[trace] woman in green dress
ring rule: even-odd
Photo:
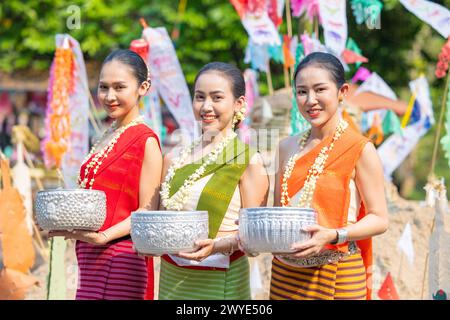
[[[213,62],[204,66],[196,77],[193,104],[194,114],[202,129],[202,137],[186,147],[176,148],[165,157],[163,167],[163,181],[161,191],[161,209],[172,210],[206,210],[209,215],[209,238],[196,243],[196,252],[162,255],[159,288],[159,299],[165,300],[182,299],[250,299],[249,272],[249,262],[243,252],[239,251],[236,236],[238,228],[235,222],[241,208],[266,206],[269,187],[269,180],[260,154],[238,139],[234,131],[245,114],[245,83],[241,72],[229,63]]]

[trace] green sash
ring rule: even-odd
[[[214,239],[222,222],[239,181],[250,161],[251,157],[255,154],[256,150],[251,148],[237,138],[230,141],[222,153],[218,157],[216,162],[207,166],[205,172],[200,178],[207,176],[213,173],[213,175],[203,189],[198,202],[196,210],[203,211],[208,211],[209,217],[209,238]],[[207,155],[199,161],[184,166],[177,170],[171,183],[170,198],[180,189],[186,179],[198,169],[206,159]]]

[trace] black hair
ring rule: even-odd
[[[345,83],[345,72],[342,63],[333,55],[328,53],[322,52],[313,52],[308,55],[300,62],[296,68],[294,75],[294,81],[301,70],[307,67],[312,66],[316,66],[324,69],[328,71],[332,79],[335,83],[338,89]]]
[[[196,77],[194,82],[194,86],[198,79],[201,75],[207,72],[214,71],[218,72],[224,75],[231,83],[232,92],[235,99],[237,99],[242,96],[245,96],[245,81],[241,72],[236,66],[227,63],[219,62],[212,62],[207,64],[201,68]]]
[[[109,62],[116,60],[128,66],[132,69],[134,75],[139,85],[141,85],[144,81],[148,81],[148,69],[146,64],[144,60],[138,54],[131,50],[127,49],[119,49],[112,52],[107,56],[103,62],[102,66]]]

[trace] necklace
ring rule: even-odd
[[[91,190],[94,183],[96,173],[101,165],[108,155],[112,150],[122,134],[129,128],[139,124],[144,123],[144,116],[139,116],[126,125],[118,128],[116,128],[118,122],[114,121],[111,125],[96,142],[92,148],[89,153],[83,161],[83,164],[90,159],[91,159],[86,165],[84,172],[84,178],[85,179],[81,180],[81,167],[79,173],[78,180],[78,184],[81,188],[85,188],[88,186]],[[115,132],[113,138],[99,151],[93,156],[100,142],[111,132]],[[92,171],[93,175],[89,181],[89,175]]]
[[[170,198],[170,185],[177,170],[183,166],[192,150],[201,143],[202,137],[196,141],[195,141],[189,146],[185,148],[180,152],[180,156],[175,160],[169,168],[164,181],[161,186],[160,197],[161,195],[161,201],[164,207],[169,210],[174,210],[181,211],[190,194],[190,191],[195,182],[202,176],[205,171],[207,166],[215,162],[220,154],[221,154],[230,141],[234,139],[237,135],[237,134],[233,132],[225,137],[209,154],[207,160],[192,174],[186,179],[178,191]]]
[[[325,165],[330,153],[334,147],[335,142],[340,138],[342,134],[348,126],[348,124],[345,120],[341,119],[333,135],[332,140],[329,146],[325,146],[322,148],[308,172],[304,185],[302,189],[299,201],[297,205],[298,207],[311,208],[311,204],[317,180],[324,169]],[[281,189],[281,203],[283,207],[288,205],[290,201],[288,194],[288,181],[292,174],[295,164],[299,157],[300,152],[303,150],[310,135],[311,131],[310,130],[299,139],[300,151],[290,157],[285,167]]]

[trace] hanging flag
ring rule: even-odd
[[[295,64],[295,60],[294,56],[292,56],[290,49],[290,39],[288,35],[284,35],[283,38],[283,46],[284,67],[289,68],[293,67]]]
[[[266,45],[258,45],[254,43],[249,39],[245,54],[244,62],[247,64],[250,63],[252,69],[261,71],[262,72],[268,72],[268,63],[270,58],[269,53],[269,47]]]
[[[354,40],[350,37],[349,37],[347,41],[346,48],[347,49],[356,53],[359,55],[362,55],[362,51]],[[360,67],[361,63],[362,62],[357,62],[355,63],[356,67]]]
[[[320,15],[319,0],[291,0],[291,7],[293,14],[294,17],[298,17],[301,16],[305,11],[309,20],[312,21],[316,16],[319,20],[319,23],[323,23],[322,22]]]
[[[405,227],[401,237],[397,243],[397,245],[398,249],[402,250],[405,255],[406,255],[411,266],[413,266],[414,262],[414,249],[412,239],[412,235],[411,226],[408,221]]]
[[[450,294],[450,245],[450,234],[445,227],[445,215],[448,214],[448,202],[445,182],[443,179],[434,184],[434,196],[435,206],[434,226],[429,241],[429,247],[428,264],[429,262],[428,274],[429,294],[437,296],[440,290]]]
[[[153,83],[159,94],[179,125],[184,134],[192,139],[199,134],[195,124],[195,120],[192,108],[192,100],[180,65],[172,42],[165,28],[163,27],[154,28],[146,27],[143,31],[143,37],[150,45],[149,65]]]
[[[269,16],[266,1],[261,1],[255,0],[251,1],[231,0],[231,2],[240,16],[242,23],[248,34],[251,42],[258,44],[281,45],[278,32],[276,27]]]
[[[382,122],[380,117],[378,113],[376,113],[373,120],[372,125],[366,135],[375,145],[376,146],[380,145],[383,141],[384,135],[382,127]]]
[[[319,0],[319,6],[320,14],[322,21],[322,26],[324,30],[324,37],[326,46],[334,51],[336,55],[340,56],[346,45],[348,32],[347,28],[346,5],[346,1],[336,0]]]
[[[421,0],[399,0],[405,7],[419,18],[433,27],[437,31],[445,38],[450,37],[450,11],[445,7],[431,1]]]
[[[305,56],[313,52],[326,52],[332,54],[337,58],[339,59],[343,66],[345,71],[346,71],[350,70],[347,64],[340,55],[338,56],[335,51],[334,51],[321,43],[318,39],[312,38],[306,33],[305,33],[300,36],[300,39],[302,43],[303,48],[303,52]]]
[[[394,134],[385,140],[377,150],[383,165],[384,175],[387,180],[391,180],[391,175],[415,147],[420,139],[428,130],[423,120],[408,126],[403,131],[403,135],[398,134]]]
[[[348,122],[349,126],[355,130],[355,131],[360,132],[360,129],[356,124],[354,120],[347,111],[345,107],[342,111],[342,118]]]
[[[70,115],[70,133],[68,149],[64,155],[61,165],[61,169],[64,179],[67,188],[76,188],[79,171],[85,156],[89,153],[89,124],[88,120],[89,110],[89,87],[86,69],[82,51],[77,40],[66,34],[58,34],[56,37],[56,46],[59,48],[63,47],[66,38],[73,56],[73,90],[68,97],[68,104]]]
[[[344,60],[347,64],[353,64],[358,62],[367,63],[369,60],[365,57],[358,54],[350,50],[346,49],[344,49],[341,55]]]
[[[359,67],[359,68],[354,75],[351,80],[352,83],[356,83],[358,81],[366,81],[367,79],[371,74],[371,73],[367,68],[363,67]]]
[[[283,19],[283,15],[285,3],[285,0],[267,0],[267,11],[269,16],[271,20],[277,29],[282,23]]]
[[[447,41],[441,49],[441,51],[438,57],[438,62],[436,66],[436,69],[435,74],[437,78],[441,78],[445,77],[446,74],[449,66],[450,56],[450,36]]]
[[[381,287],[378,292],[378,297],[382,300],[399,300],[399,296],[396,289],[392,278],[390,274],[390,272],[388,272],[384,281]]]
[[[356,20],[357,24],[361,24],[365,22],[369,26],[375,26],[379,20],[379,16],[381,12],[383,5],[382,1],[376,0],[351,0],[351,7]]]
[[[434,121],[433,109],[429,86],[427,80],[423,74],[420,77],[414,80],[409,83],[410,90],[416,95],[415,104],[412,111],[410,123],[414,123],[423,119],[427,119],[426,126],[430,126],[425,129],[427,129],[434,124],[435,120]]]
[[[376,110],[372,110],[365,112],[362,113],[361,126],[361,132],[365,132],[369,130],[372,127],[376,114],[379,119],[384,119],[387,112],[387,109],[374,109]]]
[[[401,126],[400,121],[395,113],[391,110],[387,110],[387,112],[383,120],[382,125],[382,129],[385,136],[386,136],[393,133],[394,134],[398,134],[403,135]]]
[[[428,84],[425,78],[422,76],[417,79],[409,83],[412,92],[416,94],[416,98],[420,111],[419,120],[407,126],[403,131],[403,135],[399,134],[392,134],[377,150],[382,162],[385,176],[389,181],[393,172],[403,161],[414,148],[422,136],[426,134],[426,133],[434,122],[434,119]]]
[[[376,72],[372,72],[370,76],[361,84],[357,90],[356,89],[355,95],[362,92],[369,91],[383,96],[389,98],[393,100],[397,100],[397,96],[396,95],[393,91],[387,84]]]
[[[270,58],[274,61],[278,63],[283,64],[284,62],[284,45],[265,45],[261,46],[256,46],[261,48],[261,50],[267,50],[268,53]],[[263,47],[267,48],[266,49],[262,48]]]

